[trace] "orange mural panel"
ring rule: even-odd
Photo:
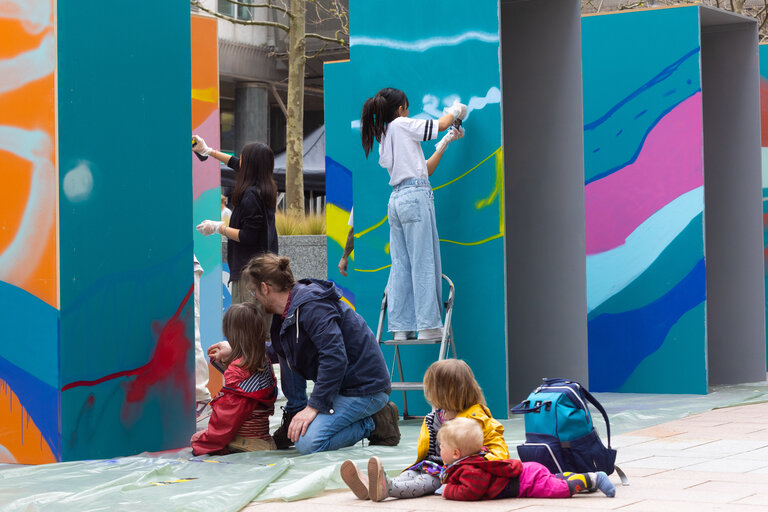
[[[3,167],[0,179],[0,279],[28,292],[54,307],[58,307],[56,269],[56,186],[57,180],[55,168],[55,91],[54,70],[56,58],[53,21],[53,1],[49,5],[51,12],[50,19],[25,19],[23,14],[30,14],[21,9],[16,19],[12,13],[0,20],[0,129],[2,136],[0,151]]]
[[[198,66],[192,65],[191,69],[192,83],[192,127],[200,126],[218,107],[219,90],[218,71],[214,66]],[[218,61],[217,21],[213,18],[191,15],[191,56],[193,61],[210,63]]]

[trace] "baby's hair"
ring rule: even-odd
[[[460,412],[476,404],[485,404],[483,393],[467,363],[459,359],[444,359],[436,362],[429,366],[424,376],[424,391],[426,400],[435,408],[451,411]]]
[[[404,92],[398,89],[386,87],[382,89],[372,98],[368,98],[364,103],[361,115],[361,132],[363,149],[367,158],[373,146],[374,139],[380,143],[382,137],[386,132],[386,125],[397,117],[397,111],[400,106],[408,107],[408,100]]]
[[[275,287],[275,291],[284,291],[292,289],[295,283],[295,279],[290,266],[290,259],[285,256],[281,256],[271,253],[265,253],[250,260],[242,270],[242,274],[249,281],[258,287],[263,282],[269,283]]]
[[[262,312],[256,304],[251,302],[233,304],[224,314],[222,326],[223,333],[230,344],[232,351],[229,362],[242,358],[238,366],[250,372],[263,371],[267,366],[266,347],[266,330]]]
[[[484,437],[482,428],[479,422],[473,419],[462,417],[458,417],[443,424],[436,435],[439,443],[458,449],[462,457],[468,456],[480,452],[483,447]]]

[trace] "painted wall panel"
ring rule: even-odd
[[[56,240],[55,97],[54,69],[56,64],[53,0],[20,0],[7,2],[0,12],[0,157],[3,163],[0,172],[0,461],[33,464],[55,462],[61,455],[59,427],[58,356],[59,305],[57,294]]]
[[[411,117],[436,118],[456,98],[469,105],[465,139],[451,145],[431,179],[434,193],[443,270],[456,284],[456,299],[453,324],[459,356],[473,367],[494,415],[507,416],[503,238],[504,226],[499,62],[498,9],[497,2],[480,2],[469,10],[459,1],[443,2],[437,11],[432,4],[399,1],[384,9],[362,2],[351,9],[351,62],[326,65],[326,155],[342,187],[347,187],[347,176],[352,176],[356,233],[353,290],[355,305],[374,331],[389,271],[387,204],[390,191],[386,170],[378,166],[378,145],[366,161],[360,141],[359,119],[363,102],[385,86],[398,87],[408,95]],[[338,216],[328,231],[338,254],[329,251],[329,275],[344,287],[347,282],[333,270],[341,253],[349,195],[330,200],[329,217]],[[403,352],[406,377],[417,381],[437,355],[435,348],[412,347]],[[412,413],[427,412],[426,405],[416,392],[408,396]],[[422,144],[427,158],[434,150],[434,141]],[[453,21],[455,12],[462,12],[460,26]],[[385,357],[391,364],[392,352],[385,348]]]
[[[584,83],[586,248],[590,386],[595,391],[703,393],[707,391],[705,319],[705,277],[703,238],[703,134],[698,7],[583,18],[583,61]],[[672,356],[681,345],[688,355],[683,361]],[[693,323],[701,328],[680,329],[681,322]],[[640,379],[637,374],[654,375],[655,379]]]
[[[153,5],[150,17],[142,9],[128,10],[117,4],[94,10],[87,1],[67,1],[57,5],[58,69],[58,99],[61,303],[61,419],[63,459],[98,458],[185,446],[194,428],[194,407],[192,265],[192,188],[190,160],[190,26],[188,6],[177,1]]]
[[[219,219],[221,214],[220,197],[220,164],[213,157],[201,162],[196,156],[190,156],[192,162],[193,218],[194,251],[203,268],[200,286],[200,332],[203,351],[224,338],[221,331],[222,307],[221,278],[222,266],[221,236],[202,236],[194,227],[205,219]],[[218,54],[217,23],[214,18],[191,15],[191,64],[192,86],[192,132],[203,137],[209,147],[220,148]],[[213,395],[220,387],[219,373],[209,364],[209,373],[213,378],[209,385]]]
[[[765,276],[764,283],[766,290],[765,310],[768,317],[768,45],[762,43],[759,47],[760,87],[761,139],[762,169],[762,184],[764,237],[764,249],[763,253]],[[768,353],[768,332],[766,335],[766,350]],[[768,359],[766,364],[768,368]]]

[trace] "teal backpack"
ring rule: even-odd
[[[610,426],[607,414],[602,405],[579,383],[565,379],[544,379],[543,383],[530,394],[527,399],[511,409],[511,414],[525,414],[526,442],[516,448],[522,462],[538,462],[545,466],[553,473],[575,472],[580,473],[600,471],[610,474],[615,470],[626,485],[626,475],[615,465],[616,451],[610,447]],[[606,423],[608,446],[604,446],[593,424],[589,408],[591,403],[602,415]]]

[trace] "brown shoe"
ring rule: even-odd
[[[364,476],[352,460],[346,460],[341,464],[340,473],[342,479],[352,491],[358,499],[365,500],[369,499],[368,484],[368,478]]]
[[[389,401],[383,408],[371,416],[374,422],[374,429],[371,433],[368,438],[371,445],[394,446],[398,445],[401,437],[398,424],[399,420],[399,412],[397,407],[393,402]]]
[[[381,460],[375,456],[369,459],[368,466],[368,470],[369,488],[368,493],[371,500],[378,503],[388,497],[388,481]]]

